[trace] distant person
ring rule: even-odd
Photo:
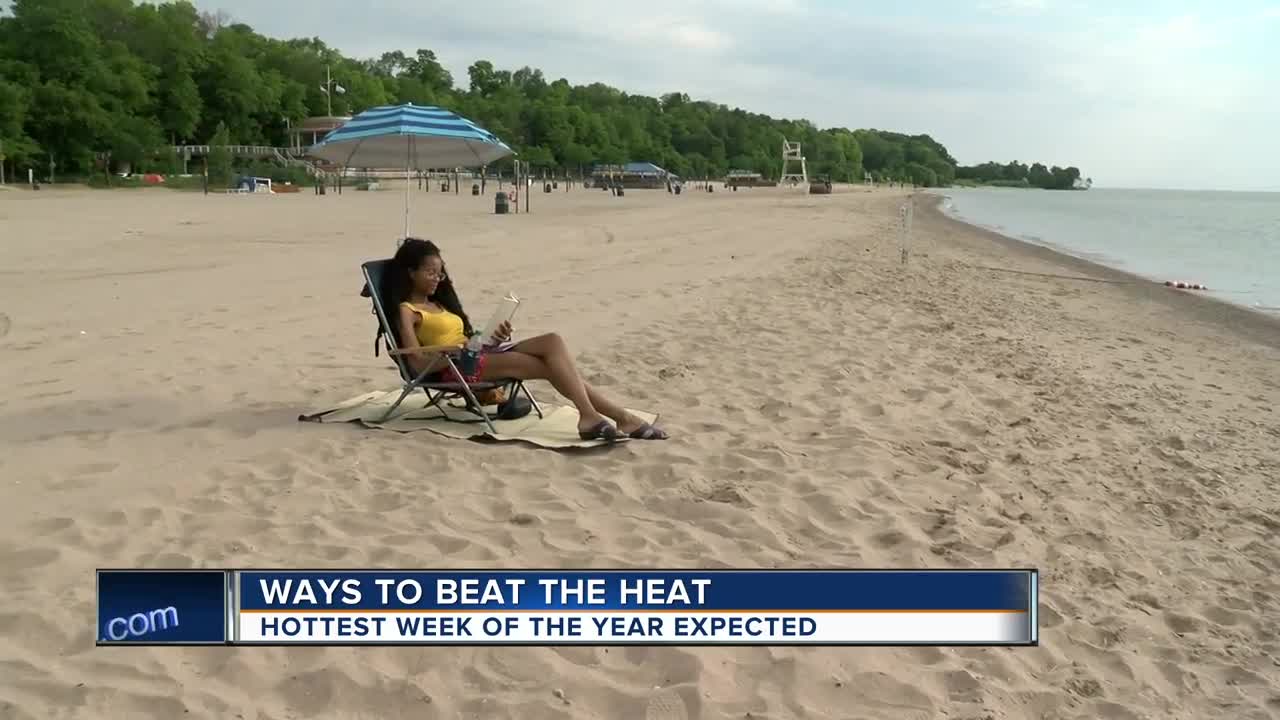
[[[584,382],[564,341],[554,332],[515,342],[510,342],[512,327],[505,322],[494,335],[500,342],[484,347],[469,382],[497,379],[546,380],[576,407],[580,415],[578,429],[581,439],[615,441],[628,437],[641,440],[662,440],[668,437],[666,432],[640,419]],[[398,249],[388,269],[384,288],[383,307],[391,314],[397,347],[464,346],[472,332],[472,326],[443,263],[439,248],[433,242],[409,237]],[[442,382],[457,382],[464,378],[450,377],[452,370],[442,361],[409,354],[408,361],[416,374],[436,369]]]

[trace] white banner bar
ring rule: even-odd
[[[755,614],[739,612],[456,612],[241,612],[237,618],[240,642],[282,644],[296,643],[466,645],[540,644],[547,645],[584,644],[646,644],[650,645],[729,644],[769,645],[774,644],[1033,644],[1030,618],[1023,612],[801,612]]]

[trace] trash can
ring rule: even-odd
[[[480,184],[473,184],[471,191],[471,193],[474,197],[480,195]]]
[[[679,185],[675,185],[673,188],[675,196],[676,195],[680,195],[682,191],[682,187]]]
[[[624,193],[624,189],[622,186],[618,186],[617,189],[616,193],[618,197],[624,196],[625,192]]]
[[[549,183],[545,183],[544,186],[544,193],[551,193],[552,191],[552,185]]]
[[[507,193],[503,192],[498,192],[495,196],[495,214],[508,214],[509,210],[509,202]]]

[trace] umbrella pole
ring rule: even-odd
[[[406,138],[406,160],[405,183],[405,204],[404,227],[404,233],[403,238],[408,239],[410,230],[410,186],[411,148],[413,140],[411,135]]]

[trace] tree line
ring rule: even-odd
[[[14,0],[8,15],[0,18],[0,142],[10,168],[34,167],[42,175],[51,162],[62,176],[86,175],[108,163],[128,163],[137,171],[173,172],[176,160],[171,147],[186,144],[252,144],[288,146],[288,126],[311,116],[352,114],[377,105],[400,103],[443,106],[470,118],[508,142],[533,168],[575,173],[594,164],[650,161],[684,177],[720,177],[732,168],[779,177],[783,139],[801,142],[811,175],[826,175],[837,181],[861,182],[867,172],[876,180],[945,187],[960,179],[981,182],[1014,180],[987,170],[1010,167],[992,164],[960,168],[944,146],[928,135],[911,135],[872,129],[819,128],[807,120],[778,119],[673,92],[655,98],[623,92],[603,84],[572,85],[565,79],[548,80],[537,68],[499,69],[485,59],[469,65],[464,88],[428,50],[386,52],[376,59],[348,58],[318,39],[269,39],[221,13],[203,13],[184,0],[156,3],[127,0]],[[1017,164],[1028,184],[1041,187],[1071,186],[1059,169]]]
[[[1054,166],[1050,168],[1040,163],[1035,163],[1031,166],[1015,161],[1006,164],[987,162],[976,166],[958,167],[954,178],[959,181],[969,181],[976,184],[1016,187],[1030,187],[1067,190],[1077,188],[1081,179],[1081,171],[1073,166],[1065,168]],[[1085,186],[1093,184],[1091,179],[1085,179]]]

